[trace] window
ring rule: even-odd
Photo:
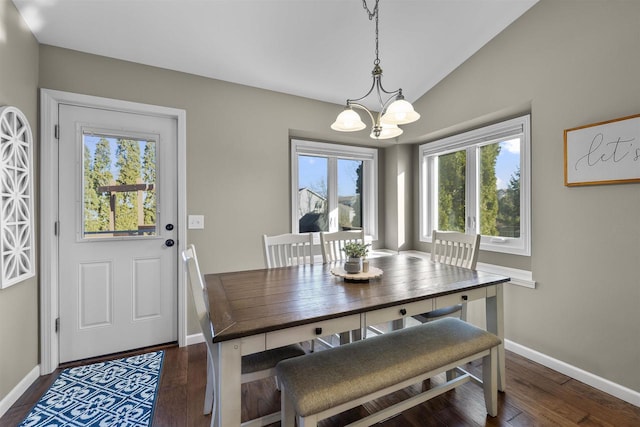
[[[292,140],[292,229],[294,233],[347,230],[364,228],[366,234],[376,237],[377,233],[376,211],[377,207],[377,149],[298,140]]]
[[[141,236],[157,236],[156,223],[157,210],[156,195],[156,141],[149,138],[121,137],[88,131],[83,133],[83,238],[88,239]]]
[[[471,234],[481,233],[481,249],[530,256],[530,115],[521,117],[429,143],[420,146],[420,225],[421,241],[430,242],[432,229],[464,232]]]

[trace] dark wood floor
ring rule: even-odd
[[[469,383],[399,415],[380,424],[387,427],[466,426],[606,426],[625,427],[640,426],[640,409],[579,382],[507,351],[507,391],[499,395],[499,415],[494,418],[486,417],[481,388],[474,384]],[[172,426],[209,426],[210,417],[202,415],[202,410],[205,381],[206,351],[204,343],[183,348],[167,347],[153,426],[157,427]],[[272,379],[243,385],[243,420],[276,410],[279,406],[279,394]],[[53,381],[57,373],[40,378],[0,420],[0,426],[16,426]],[[322,422],[323,427],[342,426],[377,408],[387,406],[402,398],[417,393],[419,387],[428,387],[428,383],[405,389],[390,396],[375,401]],[[435,377],[431,383],[436,384],[441,380]],[[472,366],[472,370],[478,370],[480,366]]]

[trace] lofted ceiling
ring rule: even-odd
[[[360,0],[12,0],[40,43],[198,75],[338,104],[364,95],[370,86],[374,57],[374,22],[369,20]],[[532,6],[538,0],[381,0],[379,20],[379,55],[384,72],[383,83],[387,90],[402,88],[407,101],[415,101]],[[369,9],[374,7],[374,0],[368,0]]]

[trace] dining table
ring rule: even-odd
[[[409,317],[452,305],[484,299],[486,307],[486,329],[504,340],[503,284],[509,281],[509,277],[433,262],[424,258],[403,254],[394,254],[369,259],[370,268],[380,270],[381,275],[365,280],[347,280],[339,275],[341,264],[309,264],[278,268],[208,274],[204,276],[208,295],[211,323],[213,328],[216,406],[214,414],[217,427],[241,426],[241,361],[243,356],[291,344],[312,340],[316,338],[354,330],[364,336],[370,326],[393,322],[396,326]],[[505,391],[505,356],[503,343],[498,352],[498,390]]]

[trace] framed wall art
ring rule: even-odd
[[[564,130],[564,173],[566,186],[582,186],[589,185],[640,182],[640,114]]]

